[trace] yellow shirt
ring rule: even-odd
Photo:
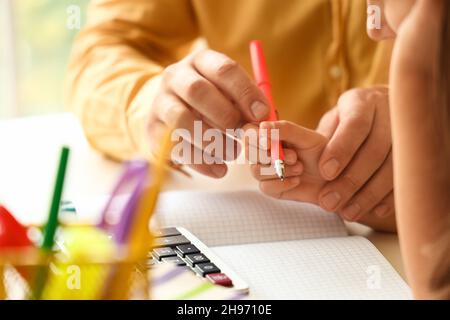
[[[148,150],[145,124],[149,116],[152,99],[158,86],[159,75],[165,67],[184,57],[198,38],[203,37],[211,49],[219,51],[238,61],[250,72],[248,46],[251,39],[260,39],[264,42],[273,89],[274,98],[281,118],[290,120],[308,127],[315,127],[323,113],[334,106],[340,94],[347,89],[387,83],[392,42],[377,44],[366,36],[366,0],[132,0],[93,0],[89,8],[87,26],[80,33],[75,43],[67,77],[67,105],[79,115],[89,141],[96,148],[115,159],[127,159],[137,154],[146,155]]]

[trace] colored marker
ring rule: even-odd
[[[269,102],[270,106],[270,113],[267,121],[277,121],[278,117],[271,90],[271,86],[268,74],[267,66],[265,57],[261,42],[256,40],[250,43],[250,52],[253,71],[256,83],[265,95]],[[278,143],[278,156],[279,157],[275,158],[272,152],[272,161],[274,165],[277,176],[283,181],[286,175],[285,172],[284,153],[282,145],[280,141]]]

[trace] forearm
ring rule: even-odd
[[[397,152],[396,180],[398,193],[396,198],[398,223],[404,258],[406,262],[408,276],[418,298],[435,296],[435,290],[442,290],[435,285],[441,281],[435,278],[436,268],[446,268],[450,273],[450,265],[445,266],[441,263],[449,263],[448,259],[444,261],[444,255],[437,252],[449,250],[448,235],[450,228],[449,184],[443,180],[443,165],[438,147],[434,148],[430,146],[436,138],[431,124],[423,124],[414,128],[398,118],[395,124],[398,129],[403,129],[403,134],[398,134],[399,139],[396,144]],[[429,119],[428,115],[423,115],[423,119]],[[411,141],[415,141],[415,146],[411,146]],[[407,142],[405,133],[409,133]],[[426,142],[424,137],[428,138]]]
[[[414,293],[417,298],[432,298],[441,297],[445,291],[448,299],[450,292],[450,261],[449,257],[450,243],[449,231],[450,227],[450,185],[448,167],[448,158],[446,158],[444,140],[445,132],[439,129],[438,118],[434,117],[434,108],[439,108],[431,94],[435,92],[432,72],[424,72],[424,69],[414,69],[412,63],[405,64],[403,68],[398,68],[393,84],[396,91],[392,104],[393,141],[395,173],[397,220],[404,261],[409,281]],[[424,47],[433,48],[432,44]]]

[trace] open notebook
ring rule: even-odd
[[[177,226],[184,227],[193,233],[202,241],[212,247],[213,251],[235,270],[249,284],[252,297],[263,299],[409,299],[411,295],[408,287],[377,249],[366,238],[348,235],[344,224],[336,215],[325,212],[313,205],[287,201],[279,201],[268,198],[254,191],[241,191],[226,193],[185,192],[169,192],[161,194],[156,213],[156,222],[161,226]]]

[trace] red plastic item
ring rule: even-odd
[[[267,121],[278,121],[278,114],[274,102],[272,94],[271,85],[269,78],[268,70],[265,56],[261,41],[255,40],[250,43],[250,47],[251,61],[254,73],[255,80],[258,86],[265,95],[269,102],[270,106],[270,112]],[[284,153],[283,148],[281,142],[278,145],[279,153],[278,151],[279,160],[284,160]]]
[[[217,285],[228,287],[234,286],[233,285],[232,281],[226,274],[222,273],[212,273],[214,274],[209,274],[205,277],[213,283]]]
[[[29,247],[33,245],[27,234],[27,228],[18,222],[10,212],[4,207],[0,205],[0,252],[3,250],[9,250],[13,249]],[[23,266],[15,267],[22,276],[26,281],[30,281],[32,278],[32,273],[29,267]]]
[[[27,228],[20,224],[8,210],[4,207],[0,205],[0,250],[8,248],[12,248],[23,247],[33,245],[27,234]]]

